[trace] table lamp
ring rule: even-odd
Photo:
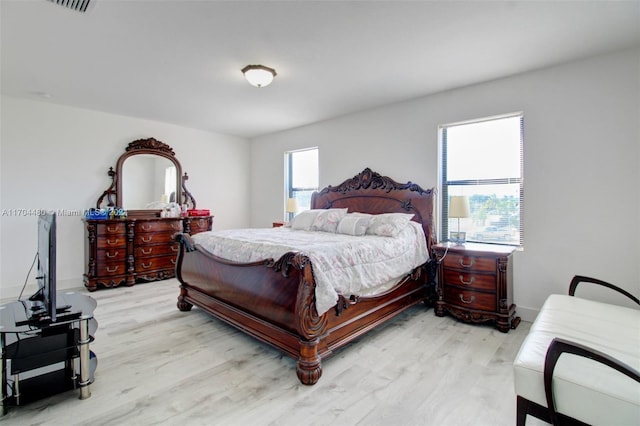
[[[287,218],[288,221],[291,221],[297,212],[298,210],[298,206],[297,199],[293,198],[288,198],[286,206]]]
[[[460,233],[460,218],[466,218],[470,217],[469,201],[467,196],[451,196],[450,199],[448,215],[449,218],[458,218],[458,225],[457,234],[455,238],[450,239],[458,244],[461,244],[465,242],[466,238],[466,233]]]

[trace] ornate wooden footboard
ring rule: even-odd
[[[176,238],[181,244],[177,265],[177,276],[181,284],[178,306],[181,311],[188,311],[195,305],[247,333],[277,348],[297,360],[297,375],[301,382],[308,385],[316,384],[322,373],[321,361],[337,349],[421,301],[432,303],[435,263],[429,262],[410,272],[401,283],[382,295],[347,299],[340,297],[335,307],[319,317],[315,308],[315,284],[312,263],[308,257],[295,253],[287,253],[279,259],[250,263],[231,262],[212,255],[193,243],[188,234],[178,234]],[[362,173],[336,187],[329,187],[313,195],[311,208],[347,207],[352,211],[376,214],[387,212],[414,212],[414,220],[423,224],[430,254],[433,241],[433,190],[426,191],[413,183],[401,184],[366,169]]]

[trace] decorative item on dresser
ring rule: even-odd
[[[117,218],[97,218],[101,215],[89,216],[85,221],[85,253],[86,271],[83,284],[92,292],[101,286],[110,288],[123,284],[131,286],[137,282],[167,279],[175,276],[175,266],[179,245],[173,238],[174,234],[182,232],[192,235],[212,229],[213,217],[205,210],[196,210],[196,201],[185,185],[187,174],[182,175],[181,165],[170,146],[152,138],[132,141],[117,161],[116,170],[110,168],[108,174],[112,179],[110,187],[102,193],[96,204],[97,209],[115,209],[123,213]],[[189,211],[199,214],[191,216]]]
[[[435,311],[436,315],[442,316],[447,312],[464,321],[473,323],[494,322],[499,331],[506,332],[517,327],[521,318],[515,316],[516,306],[513,302],[513,258],[514,247],[487,244],[469,243],[463,244],[444,243],[433,246],[438,262],[438,295]]]

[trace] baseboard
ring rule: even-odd
[[[516,309],[516,315],[521,317],[521,321],[533,322],[537,316],[539,312],[539,309],[527,308],[528,307],[517,306]]]

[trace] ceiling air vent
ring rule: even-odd
[[[95,2],[95,0],[47,0],[56,4],[67,8],[73,10],[83,13],[87,12],[87,11]]]

